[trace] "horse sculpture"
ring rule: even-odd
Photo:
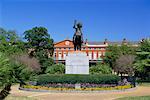
[[[83,35],[81,31],[82,25],[82,24],[78,22],[79,23],[77,23],[76,19],[73,27],[74,29],[75,27],[75,32],[73,38],[74,50],[76,51],[77,50],[81,51],[81,46],[83,42]]]

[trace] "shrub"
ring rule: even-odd
[[[96,74],[98,75],[94,74],[96,75],[84,75],[68,74],[60,75],[56,75],[52,74],[54,75],[50,75],[46,74],[48,75],[40,75],[37,79],[37,85],[42,85],[52,83],[66,83],[70,84],[83,83],[103,84],[117,84],[120,79],[118,76],[114,75],[102,75]]]
[[[107,65],[105,64],[101,64],[99,63],[95,66],[91,66],[90,69],[90,74],[111,74],[112,73],[112,69]]]
[[[54,65],[47,67],[46,72],[48,74],[64,74],[65,72],[65,66],[62,64],[54,64]]]
[[[150,83],[150,78],[145,78],[147,79],[137,79],[136,81],[139,83],[147,83],[145,82]]]

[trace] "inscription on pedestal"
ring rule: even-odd
[[[73,53],[68,53],[68,56],[66,56],[66,60],[65,64],[66,62],[65,70],[65,74],[89,74],[89,59],[87,55],[85,54],[87,53],[81,52],[71,52]]]

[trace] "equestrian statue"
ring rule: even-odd
[[[83,42],[83,35],[81,30],[82,26],[83,25],[79,22],[78,22],[75,20],[73,28],[75,29],[75,34],[74,32],[73,38],[74,50],[77,51],[77,50],[81,51],[81,46]]]

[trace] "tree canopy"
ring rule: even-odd
[[[53,40],[48,33],[48,30],[46,28],[42,27],[35,27],[31,29],[24,32],[25,37],[24,38],[28,41],[26,45],[27,48],[31,48],[36,50],[34,51],[37,52],[40,50],[45,50],[46,53],[48,51],[46,51],[47,49],[50,53],[51,56],[53,53]]]
[[[25,51],[24,44],[23,40],[22,42],[21,40],[17,35],[15,31],[10,31],[12,30],[8,31],[7,31],[2,28],[0,28],[0,51],[5,53],[9,55],[12,54],[21,53]]]
[[[135,67],[137,72],[136,74],[139,76],[139,75],[143,77],[143,78],[146,77],[150,77],[150,39],[146,39],[142,42],[140,43],[142,44],[140,44],[138,49],[136,53],[137,58],[136,59]]]
[[[27,41],[26,46],[29,50],[31,52],[29,53],[31,57],[32,56],[38,58],[39,62],[40,62],[41,66],[42,73],[45,73],[47,67],[52,65],[54,61],[53,60],[51,57],[53,54],[54,49],[53,40],[48,33],[48,30],[46,28],[42,27],[35,27],[31,29],[24,32],[25,37],[24,37]]]
[[[25,83],[24,81],[30,78],[30,76],[34,70],[30,70],[35,66],[39,68],[38,61],[36,59],[32,58],[32,59],[28,57],[28,58],[25,56],[23,55],[27,52],[26,51],[24,47],[24,42],[20,40],[15,31],[7,31],[1,28],[0,29],[0,86],[2,89],[2,91],[0,93],[0,100],[4,99],[9,93],[12,83],[20,82],[18,83],[22,84],[26,84]]]
[[[111,68],[112,67],[113,67],[116,61],[120,56],[125,55],[135,55],[136,51],[136,47],[134,47],[131,45],[126,45],[122,44],[121,46],[115,45],[110,45],[106,48],[106,52],[104,60],[104,62],[109,64]]]

